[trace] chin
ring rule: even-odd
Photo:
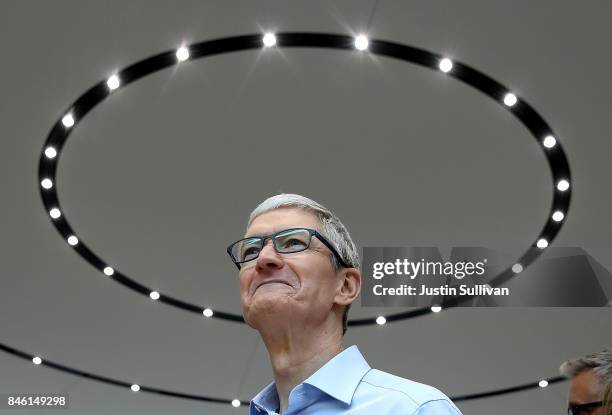
[[[250,305],[248,306],[243,306],[243,316],[248,325],[256,329],[258,328],[259,324],[268,324],[271,319],[278,320],[279,315],[288,315],[290,304],[290,297],[286,296],[276,296],[263,296],[259,298],[251,298]]]

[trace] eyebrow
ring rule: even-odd
[[[285,229],[282,229],[278,230],[273,230],[272,232],[266,233],[260,233],[250,234],[245,235],[243,239],[249,238],[260,237],[274,234]],[[288,229],[290,228],[285,228]]]
[[[294,226],[289,226],[291,227],[281,229],[275,228],[272,232],[264,234],[259,234],[247,235],[242,238],[242,239],[257,238],[266,236],[270,236],[283,231],[291,229],[310,229],[306,227]],[[315,247],[319,245],[326,245],[322,242],[318,240],[320,239],[316,238],[312,238],[317,240],[315,242]],[[318,232],[315,228],[314,230]],[[311,242],[312,244],[312,240],[311,238]]]

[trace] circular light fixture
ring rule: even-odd
[[[559,222],[563,220],[564,219],[564,215],[563,212],[559,211],[555,211],[552,216],[552,219],[557,222]]]
[[[57,153],[54,147],[49,146],[49,147],[46,148],[44,152],[45,156],[49,159],[52,159],[56,157]]]
[[[49,216],[50,214],[51,218],[56,219],[60,217],[61,216],[61,212],[60,210],[56,208],[52,208],[49,212]]]
[[[177,49],[175,55],[178,61],[181,62],[185,61],[190,58],[188,57],[190,56],[188,47],[182,46],[181,47]]]
[[[507,93],[504,97],[503,101],[506,106],[510,107],[514,106],[517,102],[517,97],[512,93]]]
[[[207,308],[203,310],[203,315],[208,318],[212,317],[213,315],[214,314],[212,309],[208,308]]]
[[[540,388],[544,388],[548,386],[549,384],[550,383],[546,380],[540,380],[538,384],[538,385]]]
[[[555,146],[556,142],[556,138],[551,135],[549,135],[545,137],[543,141],[543,145],[547,148],[551,148]]]
[[[114,273],[114,269],[111,267],[108,266],[104,268],[103,273],[108,276],[112,276]]]
[[[271,47],[275,45],[277,41],[275,35],[272,33],[267,33],[263,36],[262,40],[265,47]]]
[[[67,240],[68,244],[72,246],[73,246],[77,245],[79,241],[77,237],[73,235],[72,235],[67,238]]]
[[[376,319],[376,323],[379,325],[384,325],[386,322],[386,318],[383,316],[378,316]]]
[[[282,39],[281,46],[289,48],[318,48],[351,51],[355,49],[368,49],[372,54],[412,63],[438,72],[448,67],[441,55],[411,46],[383,40],[369,40],[363,35],[355,37],[344,35],[319,33],[287,32],[274,35],[276,39]],[[520,108],[510,113],[525,126],[543,150],[558,191],[553,191],[552,207],[546,222],[535,239],[551,243],[566,222],[553,219],[554,212],[559,211],[568,216],[571,194],[568,182],[571,178],[568,160],[559,142],[555,139],[555,151],[545,151],[547,136],[556,137],[552,129],[536,110],[522,99]],[[452,62],[452,69],[447,75],[464,83],[495,99],[496,104],[502,96],[505,106],[515,105],[518,100],[514,94],[508,92],[509,88],[470,66],[459,62]],[[260,49],[262,44],[262,34],[252,34],[211,40],[183,46],[193,60],[213,55]],[[154,72],[172,67],[181,56],[178,49],[153,55],[118,71],[121,76],[121,84],[130,84]],[[50,157],[51,149],[62,149],[71,134],[71,129],[58,129],[53,127],[47,136],[39,162],[39,182],[47,178],[56,183],[57,163]],[[76,99],[69,107],[71,111],[60,120],[67,127],[66,121],[76,122],[71,114],[78,114],[79,121],[111,94],[104,79]],[[148,295],[154,290],[115,270],[113,280],[143,295]],[[159,302],[201,315],[205,307],[165,295],[159,297]],[[75,252],[100,271],[107,262],[81,242]],[[38,187],[43,203],[48,212],[60,205],[56,185],[49,189]],[[431,308],[426,307],[386,316],[387,321],[392,322],[422,316],[434,312]],[[64,240],[78,234],[71,226],[66,217],[52,222]],[[527,268],[543,251],[530,248],[515,261]],[[509,266],[488,282],[492,287],[501,284],[516,275]],[[230,321],[245,323],[242,314],[214,310],[214,317]],[[377,325],[375,316],[369,318],[349,320],[348,326]],[[138,67],[138,71],[127,69]]]
[[[451,71],[453,67],[453,63],[450,59],[446,58],[442,58],[444,59],[440,60],[439,67],[439,69],[443,72],[447,73]]]
[[[568,181],[564,179],[561,179],[557,184],[557,188],[558,190],[563,192],[569,189],[570,185]]]
[[[233,399],[235,400],[232,400],[231,404],[232,406],[237,408],[238,407],[242,404],[241,403],[238,399]]]
[[[108,87],[110,91],[117,89],[120,85],[120,80],[118,76],[116,75],[112,75],[112,76],[108,78],[107,82],[106,82]]]
[[[360,35],[355,38],[354,44],[355,48],[361,51],[368,49],[369,43],[368,38],[364,35]]]
[[[547,240],[543,238],[542,238],[537,241],[536,246],[541,249],[548,247],[548,243],[549,244]]]
[[[432,307],[430,308],[432,312],[437,313],[441,311],[442,309],[442,307],[437,305],[432,305],[434,306],[430,306]]]
[[[512,266],[512,272],[515,272],[513,273],[518,274],[522,272],[523,270],[523,266],[519,263],[517,263]]]
[[[153,300],[157,300],[161,297],[160,296],[159,292],[155,291],[151,291],[153,292],[150,292],[149,297]]]
[[[62,119],[62,123],[65,127],[69,128],[73,126],[75,123],[73,116],[71,113],[67,113]]]
[[[42,359],[40,357],[36,356],[32,358],[32,362],[36,365],[40,365],[42,363]]]
[[[46,178],[41,181],[41,185],[44,189],[48,189],[52,188],[53,184],[53,183],[50,179]]]
[[[242,402],[237,399],[229,399],[200,395],[190,394],[153,387],[143,386],[129,383],[119,379],[115,379],[85,371],[47,360],[45,367],[56,370],[74,376],[78,376],[82,378],[114,386],[127,387],[136,392],[141,390],[145,392],[162,396],[170,397],[222,404],[231,404],[236,407],[236,400],[239,406],[243,404],[248,406],[249,402]],[[461,395],[449,396],[453,402],[465,401],[513,393],[519,391],[539,388],[542,381],[540,381],[492,390]],[[33,361],[37,358],[27,353],[4,344],[0,342],[0,350],[19,358]],[[567,379],[562,376],[557,376],[546,379],[547,385],[564,381]]]

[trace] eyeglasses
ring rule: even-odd
[[[241,270],[241,264],[256,259],[259,255],[267,240],[271,239],[276,252],[281,253],[294,253],[303,251],[309,248],[312,236],[316,236],[334,255],[342,266],[346,268],[351,267],[343,259],[331,243],[317,231],[313,229],[303,228],[290,228],[271,234],[259,236],[254,236],[242,239],[228,246],[227,251],[236,266]]]
[[[581,404],[569,405],[567,410],[569,415],[587,415],[591,409],[597,408],[603,406],[603,401],[597,401],[593,402]]]

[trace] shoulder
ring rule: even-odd
[[[365,395],[361,397],[364,398],[368,396],[373,399],[381,399],[388,403],[393,402],[396,407],[404,414],[417,414],[421,415],[434,414],[443,414],[462,415],[456,407],[445,394],[434,387],[407,379],[376,369],[371,369],[362,379],[356,394]]]

